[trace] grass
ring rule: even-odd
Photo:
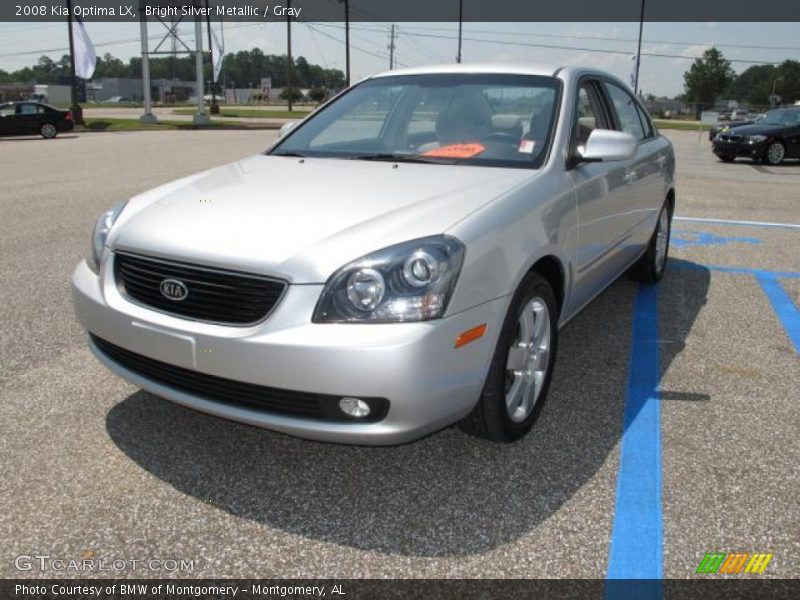
[[[222,108],[219,115],[216,116],[228,118],[265,118],[288,119],[301,119],[307,117],[311,111],[298,111],[259,109],[235,108],[228,109]],[[185,115],[194,115],[195,109],[188,108],[186,109],[176,109],[172,111],[174,114]]]
[[[78,130],[91,131],[139,131],[162,130],[183,130],[206,129],[241,129],[264,128],[268,127],[254,127],[250,125],[236,122],[223,122],[213,119],[209,125],[197,126],[190,122],[182,121],[159,120],[159,122],[154,124],[141,123],[138,119],[108,118],[84,118],[84,124],[78,127]]]
[[[659,129],[671,129],[697,131],[699,130],[707,131],[711,128],[710,124],[697,122],[690,123],[684,122],[679,122],[668,120],[654,119],[654,122]]]

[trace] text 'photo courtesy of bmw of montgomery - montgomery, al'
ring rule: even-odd
[[[374,76],[346,90],[295,127],[285,127],[280,138],[262,154],[177,180],[115,205],[97,221],[88,258],[77,266],[72,281],[75,309],[95,355],[112,371],[156,395],[206,413],[310,439],[357,444],[405,443],[455,423],[472,434],[507,443],[529,432],[544,403],[556,355],[559,328],[624,272],[650,284],[660,280],[667,261],[671,219],[675,206],[673,150],[626,84],[600,70],[571,67],[451,65],[394,71]]]

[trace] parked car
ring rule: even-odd
[[[709,139],[713,142],[718,133],[730,130],[732,127],[752,124],[764,118],[767,114],[758,114],[752,119],[743,119],[727,123],[718,123],[709,130]]]
[[[102,100],[102,104],[114,104],[129,103],[133,101],[130,98],[123,96],[113,96],[103,101]]]
[[[75,309],[96,357],[114,372],[157,395],[210,414],[303,437],[344,443],[389,444],[406,442],[454,423],[477,435],[505,443],[522,437],[532,426],[546,399],[558,345],[559,329],[624,272],[653,284],[665,271],[674,201],[674,151],[625,83],[595,68],[450,65],[387,72],[354,85],[291,129],[262,154],[169,183],[114,206],[96,222],[90,256],[76,267],[72,281]]]
[[[787,158],[800,158],[800,108],[791,107],[770,111],[765,117],[751,124],[738,125],[718,133],[713,142],[713,151],[723,162],[731,162],[737,157],[746,157],[772,165],[777,165]]]
[[[73,129],[74,125],[71,111],[63,110],[38,102],[23,101],[7,103],[0,105],[0,135],[31,135],[38,134],[47,139],[54,139],[59,132],[65,132]]]

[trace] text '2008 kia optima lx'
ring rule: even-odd
[[[531,428],[546,398],[561,326],[626,270],[647,282],[658,282],[665,268],[674,200],[674,153],[629,89],[617,79],[594,69],[458,66],[393,71],[370,78],[348,89],[284,135],[263,154],[175,181],[112,207],[95,225],[91,255],[73,274],[74,304],[95,355],[114,372],[152,393],[206,413],[307,438],[358,444],[393,444],[411,440],[454,423],[475,434],[497,441],[517,440]]]

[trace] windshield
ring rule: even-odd
[[[560,90],[559,81],[551,77],[487,74],[433,74],[376,78],[357,85],[331,104],[312,116],[271,150],[274,155],[310,156],[367,160],[385,160],[537,168],[544,162],[550,143]]]
[[[768,112],[763,119],[759,121],[760,124],[773,125],[791,125],[800,124],[800,109],[779,109]]]

